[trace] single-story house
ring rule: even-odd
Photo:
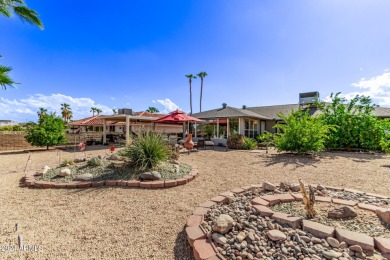
[[[309,114],[313,115],[321,113],[313,104],[317,100],[319,100],[319,92],[309,92],[307,93],[300,93],[299,103],[295,104],[249,107],[244,106],[240,108],[231,107],[224,103],[221,108],[214,109],[198,113],[193,114],[193,116],[203,120],[207,120],[214,125],[213,137],[222,139],[228,137],[231,132],[239,133],[245,136],[252,138],[259,134],[262,134],[266,131],[273,133],[277,131],[273,127],[278,123],[283,121],[278,115],[281,113],[285,114],[289,114],[292,110],[307,109],[311,104]],[[381,118],[390,118],[390,108],[378,107],[373,112],[373,114]]]

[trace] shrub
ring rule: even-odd
[[[271,133],[267,131],[265,131],[264,134],[263,134],[256,136],[256,139],[260,142],[264,144],[266,148],[271,147],[269,146],[274,146],[274,134]]]
[[[326,148],[344,148],[348,149],[353,148],[373,150],[384,149],[383,144],[385,141],[385,130],[389,128],[389,120],[382,120],[372,114],[372,113],[377,106],[373,104],[370,97],[362,96],[357,95],[349,101],[342,97],[340,97],[340,93],[333,95],[333,92],[330,99],[332,99],[331,104],[319,103],[319,107],[322,112],[321,116],[324,124],[331,125],[337,125],[337,128],[333,131],[329,133],[329,137],[325,144]]]
[[[243,139],[243,146],[242,144],[241,149],[248,150],[252,150],[256,148],[257,146],[257,141],[251,138],[245,137]]]
[[[309,116],[308,110],[304,111],[301,110],[293,111],[289,115],[279,114],[279,118],[283,119],[284,123],[275,125],[275,128],[281,132],[274,135],[275,145],[278,151],[287,151],[300,154],[309,153],[313,153],[324,149],[324,145],[327,139],[327,136],[334,127],[324,124],[320,117],[316,116]]]
[[[66,166],[75,164],[74,163],[74,161],[70,159],[67,159],[63,160],[63,161],[61,165]]]
[[[98,166],[102,166],[103,164],[102,160],[101,159],[97,157],[95,157],[91,158],[91,159],[87,161],[87,165],[90,166],[94,167]]]
[[[132,144],[125,148],[122,155],[128,157],[136,167],[142,170],[152,168],[156,166],[160,163],[169,159],[171,155],[171,149],[166,143],[163,139],[160,134],[151,131],[147,131],[138,135],[138,138],[134,139]]]
[[[244,136],[240,134],[236,133],[235,134],[229,135],[227,142],[228,147],[232,149],[241,149],[244,143]]]
[[[66,138],[65,131],[64,121],[59,117],[54,114],[46,114],[41,116],[38,124],[33,123],[29,123],[27,127],[27,131],[26,140],[33,145],[36,146],[47,147],[45,148],[49,149],[49,147],[67,142]]]

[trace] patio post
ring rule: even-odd
[[[106,142],[106,119],[103,118],[103,146]]]
[[[219,132],[219,117],[217,120],[217,138],[219,138],[220,137]]]
[[[227,118],[227,138],[229,138],[230,130],[229,122],[229,118]]]
[[[126,115],[126,135],[125,133],[126,139],[126,144],[128,144],[130,139],[130,132],[129,134],[130,130],[129,128],[130,124],[130,119],[129,115]]]
[[[241,119],[239,116],[238,121],[238,133],[241,134]]]

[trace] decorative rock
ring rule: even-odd
[[[88,181],[92,179],[93,179],[93,175],[89,173],[85,173],[85,174],[78,175],[74,180],[75,181]]]
[[[71,175],[71,170],[68,168],[63,168],[65,169],[61,169],[60,173],[58,175],[62,177],[68,176]]]
[[[350,250],[355,252],[359,252],[359,253],[363,252],[363,248],[362,250],[361,246],[357,245],[353,245],[349,247]]]
[[[219,233],[213,233],[212,236],[213,240],[217,243],[223,245],[227,243],[227,238],[221,234]]]
[[[346,242],[341,242],[339,246],[339,247],[344,249],[347,248],[348,248],[348,246]]]
[[[240,234],[239,232],[236,238],[237,238],[237,239],[240,243],[246,238],[246,234],[244,232],[240,232]]]
[[[122,168],[125,164],[125,162],[121,161],[116,161],[112,163],[112,166],[115,168]]]
[[[340,244],[338,240],[332,237],[327,237],[327,239],[326,240],[329,245],[336,248],[339,248]]]
[[[348,206],[344,206],[340,208],[338,208],[328,212],[328,216],[329,218],[340,219],[349,218],[353,218],[357,216],[356,210],[352,207]]]
[[[109,158],[107,159],[112,160],[118,160],[121,158],[116,154],[111,154]]]
[[[390,224],[390,209],[380,209],[376,210],[376,213],[380,219],[384,222],[388,224]]]
[[[317,186],[317,190],[322,191],[326,189],[325,186],[318,184]]]
[[[287,236],[282,232],[278,230],[270,230],[267,232],[267,236],[273,241],[283,241],[287,239]]]
[[[269,182],[264,182],[263,184],[263,188],[267,191],[272,191],[276,190],[276,186],[273,184]]]
[[[43,169],[42,174],[46,174],[48,170],[52,169],[50,167],[46,165],[46,166],[43,167]]]
[[[161,178],[161,174],[155,171],[151,172],[145,172],[141,174],[140,174],[139,178],[142,180],[160,180]]]
[[[292,184],[290,185],[290,189],[295,192],[296,192],[300,191],[300,187],[299,184],[293,183],[295,184]]]
[[[341,257],[342,255],[342,253],[337,252],[333,250],[328,250],[330,251],[322,251],[322,255],[327,259],[331,259]]]
[[[215,220],[212,228],[214,232],[219,232],[217,233],[225,234],[230,231],[230,230],[233,226],[234,222],[233,218],[231,216],[224,214],[220,214],[216,220]]]

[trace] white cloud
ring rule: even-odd
[[[164,110],[160,112],[164,113],[168,113],[173,111],[177,109],[180,109],[179,106],[172,102],[170,99],[167,98],[162,100],[158,100],[156,101],[164,107]],[[156,102],[151,101],[154,103]]]
[[[383,106],[390,107],[390,74],[389,70],[385,70],[383,74],[373,77],[369,79],[363,78],[358,82],[350,84],[351,86],[360,89],[350,93],[342,93],[342,96],[349,100],[353,98],[358,95],[370,96],[377,105]],[[326,97],[325,101],[330,101],[330,97]]]
[[[9,119],[23,121],[26,119],[35,121],[37,118],[37,112],[41,106],[51,112],[56,112],[58,116],[62,113],[60,109],[62,103],[68,103],[73,111],[73,118],[78,119],[91,116],[90,109],[92,107],[98,107],[103,111],[102,114],[112,114],[112,109],[102,104],[97,104],[92,98],[79,98],[68,96],[61,94],[52,94],[50,95],[36,94],[24,99],[11,100],[0,97],[0,119]]]

